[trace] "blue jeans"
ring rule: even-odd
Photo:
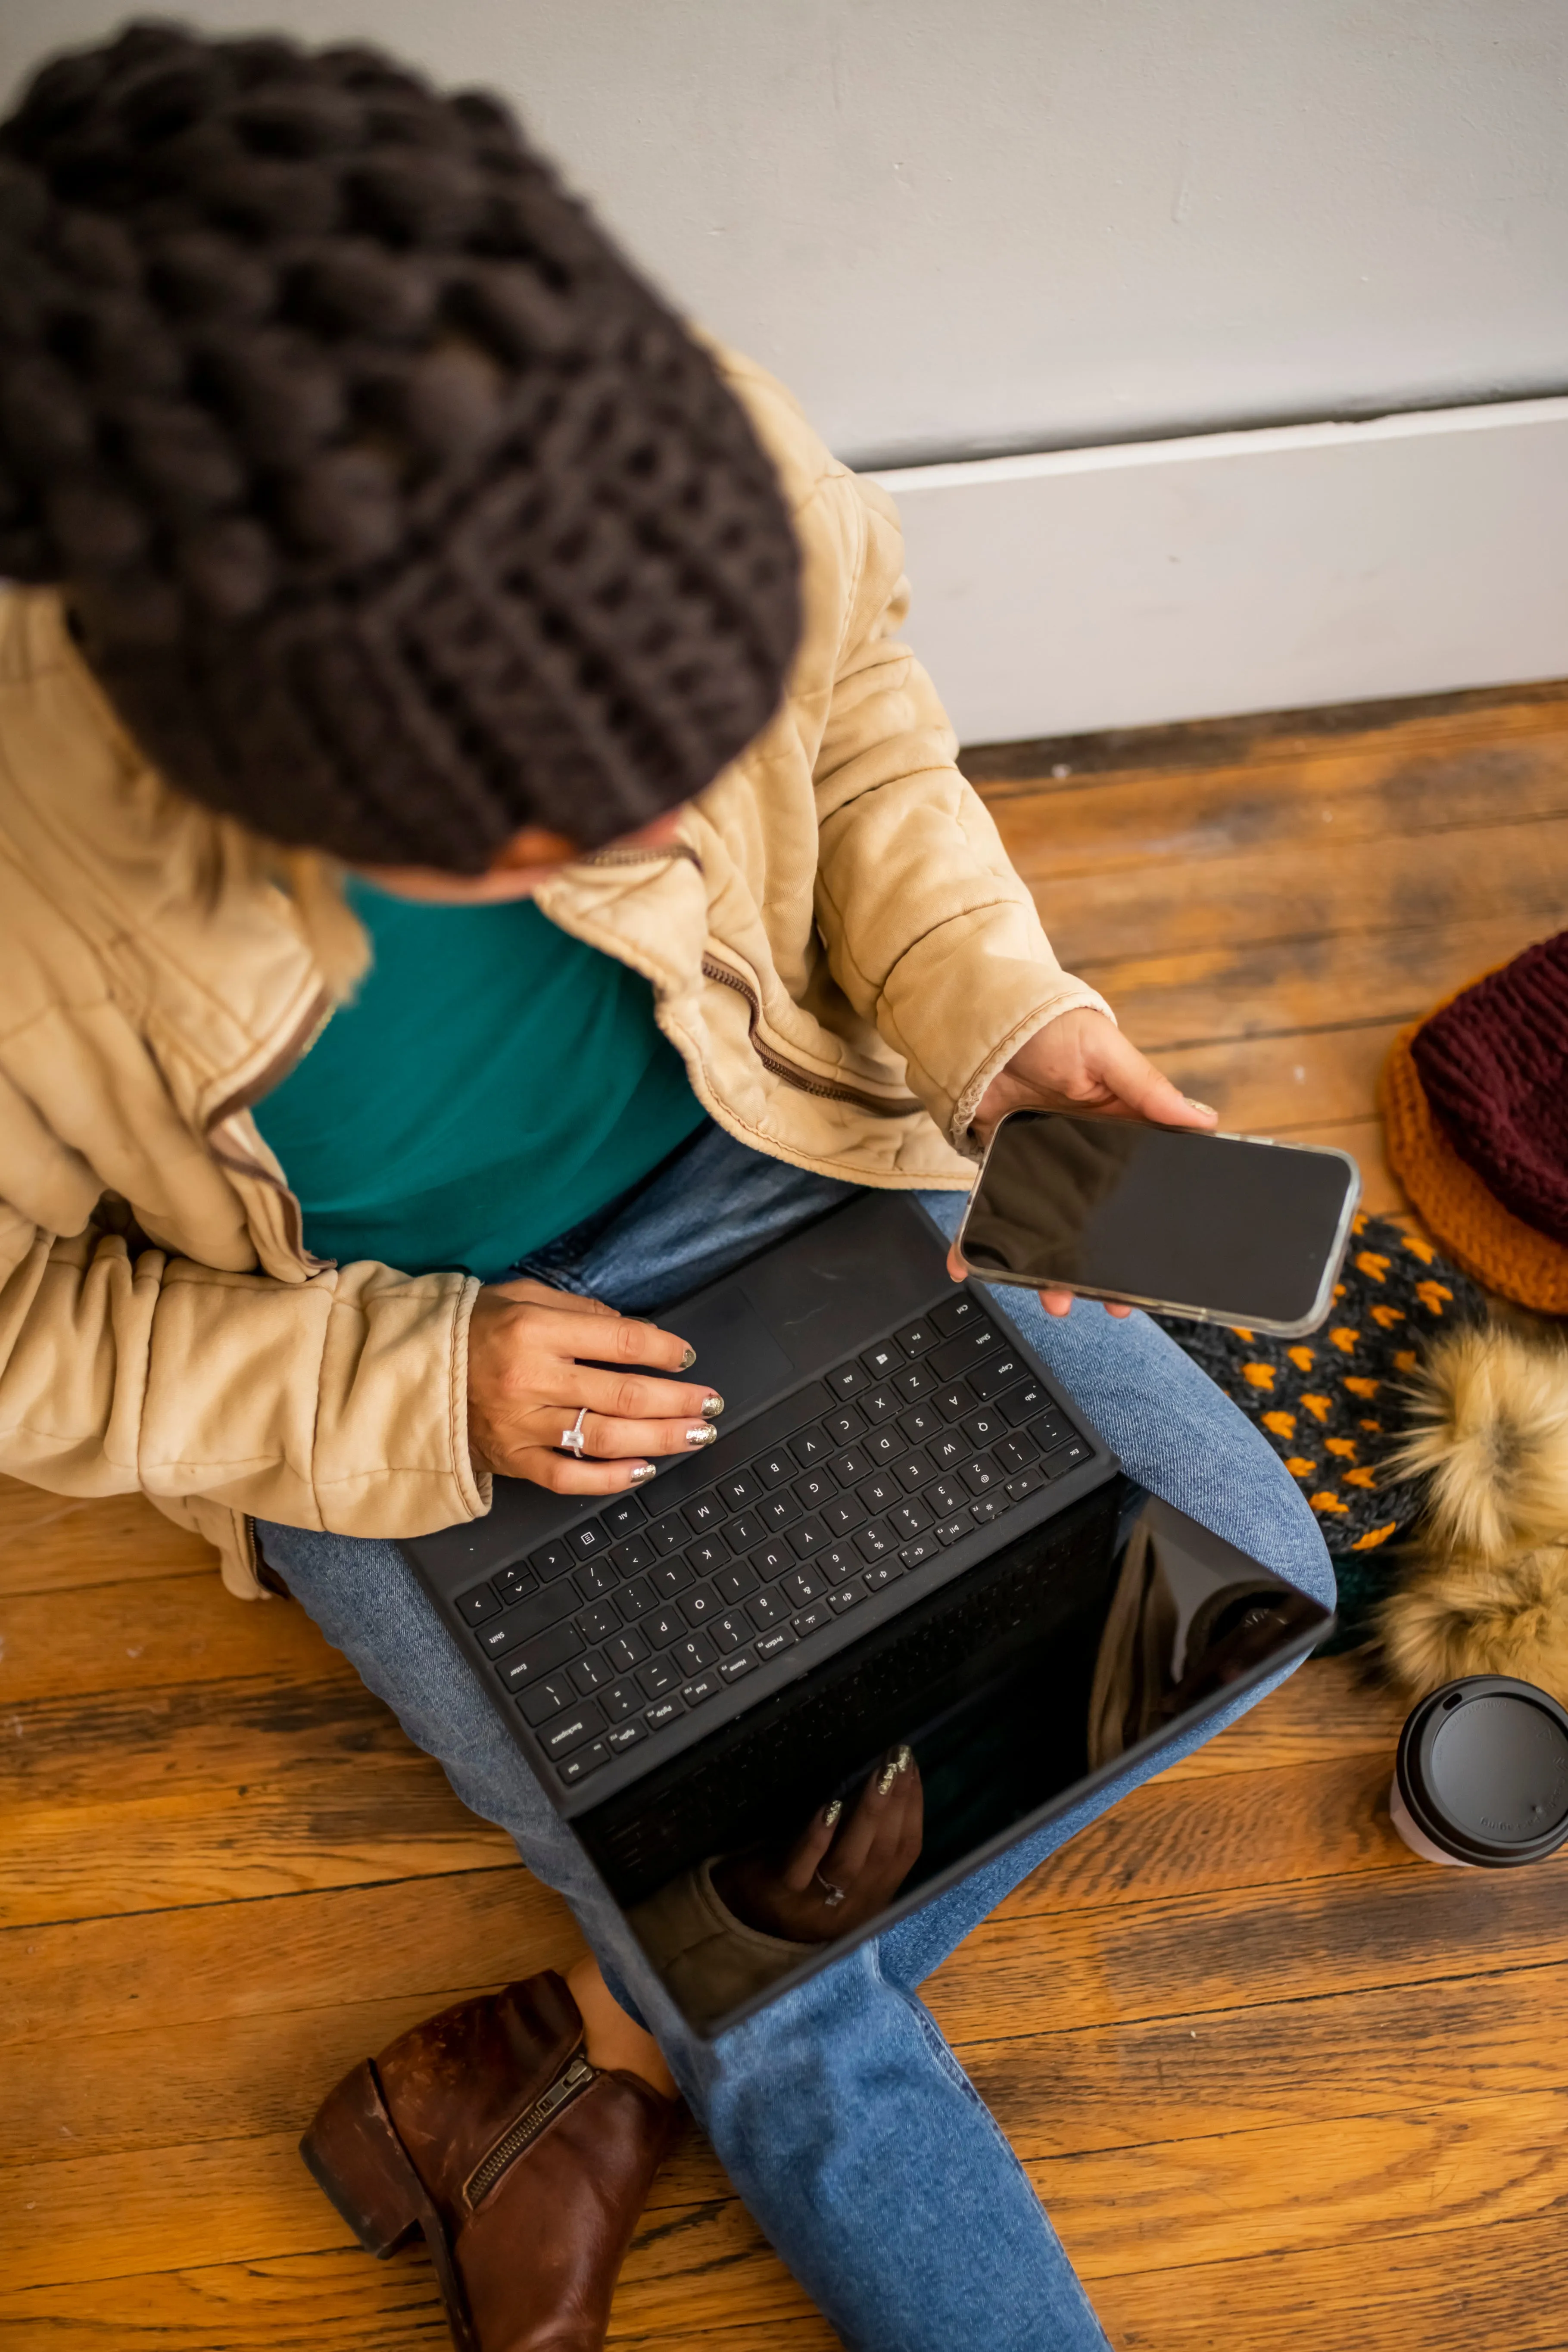
[[[1148,1773],[1141,1767],[714,2042],[701,2042],[682,2024],[575,1839],[563,1823],[395,1545],[264,1525],[258,1533],[292,1592],[477,1813],[506,1828],[530,1869],[565,1896],[612,1984],[649,2025],[737,2189],[792,2271],[857,2352],[1106,2352],[1106,2338],[1025,2173],[918,1996],[918,1985],[997,1904],[1072,1835]],[[1118,1321],[1086,1301],[1053,1320],[1027,1293],[1009,1292],[1005,1307],[1138,1480],[1327,1604],[1333,1579],[1319,1529],[1299,1491],[1259,1434],[1176,1347],[1142,1315]],[[710,1127],[626,1202],[519,1268],[623,1308],[653,1311],[849,1195],[851,1190],[752,1152]],[[922,1203],[945,1234],[956,1229],[963,1197],[933,1192]],[[1254,1693],[1164,1753],[1171,1761],[1246,1709]]]

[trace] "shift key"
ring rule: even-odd
[[[505,1655],[549,1627],[574,1608],[581,1605],[582,1596],[574,1590],[568,1579],[549,1586],[498,1618],[474,1629],[474,1637],[481,1650],[491,1658]]]
[[[515,1693],[530,1687],[582,1653],[585,1645],[574,1626],[567,1622],[542,1634],[498,1665],[497,1672],[505,1687]]]

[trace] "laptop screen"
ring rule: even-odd
[[[994,1553],[978,1567],[574,1824],[640,1942],[690,2023],[707,2035],[718,2032],[1061,1812],[1320,1639],[1331,1620],[1313,1601],[1184,1515],[1119,1478]]]

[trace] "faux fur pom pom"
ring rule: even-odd
[[[1398,1475],[1421,1476],[1430,1497],[1405,1578],[1379,1612],[1384,1661],[1394,1681],[1415,1697],[1461,1675],[1493,1672],[1530,1681],[1568,1704],[1568,1344],[1492,1326],[1458,1331],[1433,1348],[1418,1377],[1412,1434],[1400,1453]]]

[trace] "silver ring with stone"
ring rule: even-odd
[[[585,1442],[584,1431],[584,1423],[587,1409],[585,1405],[579,1409],[574,1422],[570,1428],[563,1431],[559,1442],[561,1448],[572,1454],[580,1461],[583,1457]]]
[[[814,1872],[815,1882],[823,1891],[823,1899],[826,1907],[836,1907],[843,1903],[846,1898],[846,1890],[823,1877],[819,1869]]]

